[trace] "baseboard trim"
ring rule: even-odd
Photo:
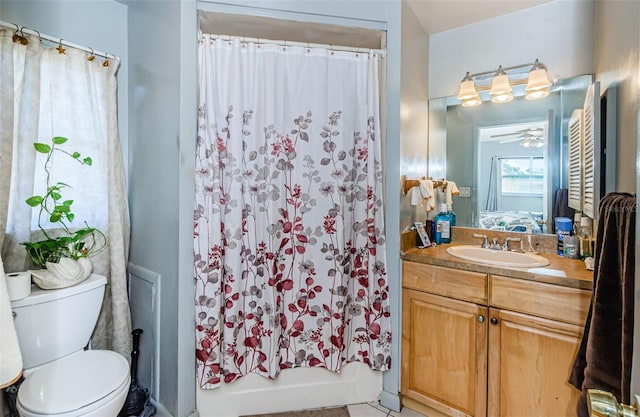
[[[387,408],[391,409],[392,411],[401,412],[401,402],[400,397],[398,393],[393,393],[382,390],[380,397],[380,404]]]
[[[154,416],[155,417],[175,417],[160,403],[159,403],[152,398],[151,397],[151,402],[156,408],[156,412]],[[184,417],[200,417],[198,410],[193,410],[189,415]]]

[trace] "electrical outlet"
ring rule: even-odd
[[[459,193],[460,191],[459,197],[471,197],[471,191],[470,187],[459,187]]]

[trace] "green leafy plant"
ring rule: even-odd
[[[63,257],[68,257],[74,259],[96,254],[106,247],[106,237],[100,230],[90,227],[85,222],[85,226],[72,232],[70,225],[76,217],[72,211],[73,200],[63,198],[63,191],[71,186],[62,182],[51,183],[51,166],[54,153],[60,153],[65,155],[75,162],[88,166],[92,166],[92,159],[77,152],[69,152],[59,147],[69,140],[64,137],[56,136],[51,139],[51,144],[39,143],[33,143],[36,152],[46,155],[44,166],[46,177],[45,183],[46,189],[44,195],[35,195],[28,198],[26,202],[30,207],[39,209],[38,218],[38,226],[46,238],[39,241],[22,243],[25,247],[34,265],[45,268],[47,262],[57,262]],[[63,236],[55,236],[43,227],[43,219],[48,217],[50,223],[57,224],[62,231]]]

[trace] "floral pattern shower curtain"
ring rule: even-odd
[[[339,371],[346,363],[360,361],[379,371],[390,367],[390,319],[384,237],[378,80],[379,52],[357,53],[216,39],[213,35],[203,35],[199,45],[199,129],[196,162],[196,202],[194,216],[194,263],[198,383],[203,388],[212,388],[253,372],[275,379],[281,370],[304,366]]]

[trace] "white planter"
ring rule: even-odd
[[[46,269],[32,271],[32,280],[37,286],[43,289],[55,289],[69,287],[77,284],[85,280],[92,273],[92,262],[87,258],[79,258],[77,261],[70,258],[61,258],[58,263],[46,263]]]

